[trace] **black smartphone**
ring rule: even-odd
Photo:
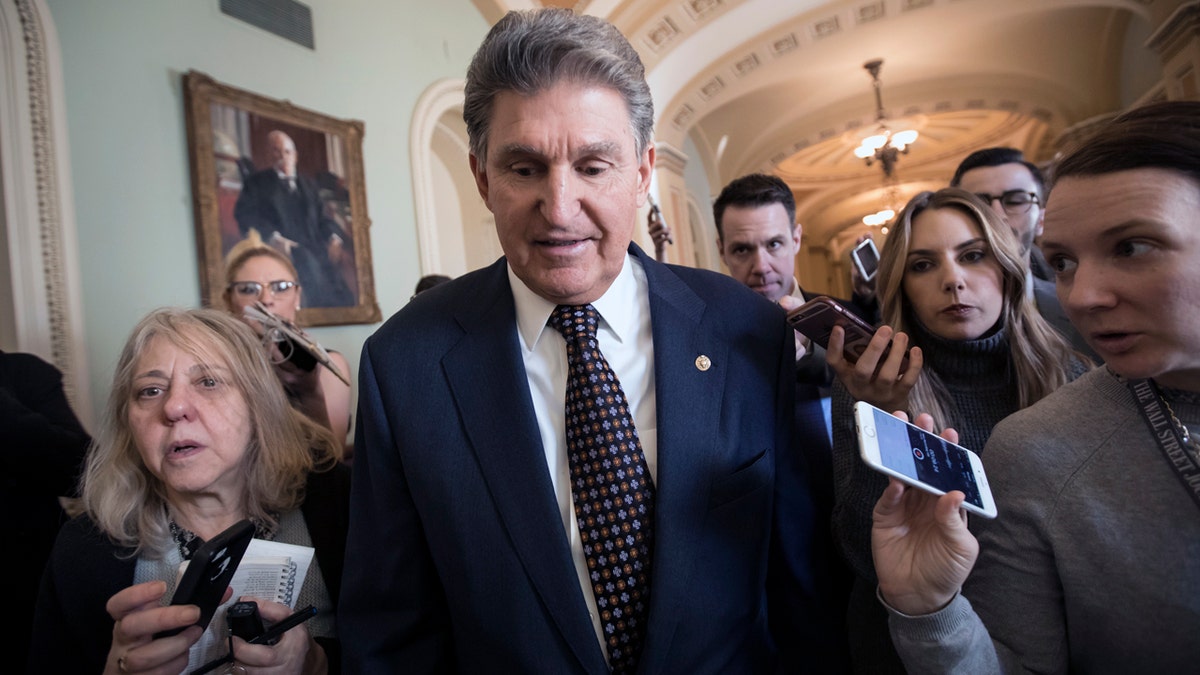
[[[876,275],[878,270],[879,258],[878,250],[873,240],[868,238],[856,246],[851,252],[851,259],[865,281],[872,281]]]
[[[211,621],[240,562],[254,535],[255,527],[249,519],[240,521],[204,543],[191,559],[172,597],[171,605],[197,605],[201,611],[199,620],[195,623],[205,629]],[[180,633],[185,628],[177,628],[155,634],[155,639]]]

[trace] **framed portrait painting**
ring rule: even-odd
[[[379,322],[381,314],[375,295],[362,157],[363,124],[359,121],[338,119],[223,84],[202,73],[190,71],[183,76],[190,165],[202,297],[206,306],[222,306],[225,288],[225,259],[236,245],[266,245],[286,254],[296,269],[301,295],[298,322],[308,326]]]

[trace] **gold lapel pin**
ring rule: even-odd
[[[705,355],[700,355],[695,360],[695,365],[699,371],[705,372],[709,370],[712,364],[711,359]]]

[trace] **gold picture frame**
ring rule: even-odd
[[[302,296],[298,323],[307,326],[372,323],[382,320],[375,294],[362,155],[363,122],[335,118],[217,82],[204,73],[189,70],[183,77],[189,155],[202,300],[206,306],[222,307],[225,288],[224,261],[231,248],[254,231],[266,242],[289,255],[299,272]],[[291,143],[294,168],[290,182],[271,164],[279,157],[271,151],[282,135]],[[290,185],[290,194],[278,187]]]

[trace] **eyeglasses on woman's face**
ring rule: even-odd
[[[230,284],[229,288],[238,295],[249,297],[260,297],[264,288],[264,284],[256,281],[235,281]],[[280,296],[288,294],[293,291],[298,287],[298,283],[288,280],[274,280],[266,283],[265,287],[269,289],[272,296]]]
[[[998,195],[993,195],[986,193],[974,193],[991,207],[992,202],[998,200],[1005,211],[1011,214],[1027,213],[1033,204],[1040,204],[1038,194],[1023,190],[1010,190]]]

